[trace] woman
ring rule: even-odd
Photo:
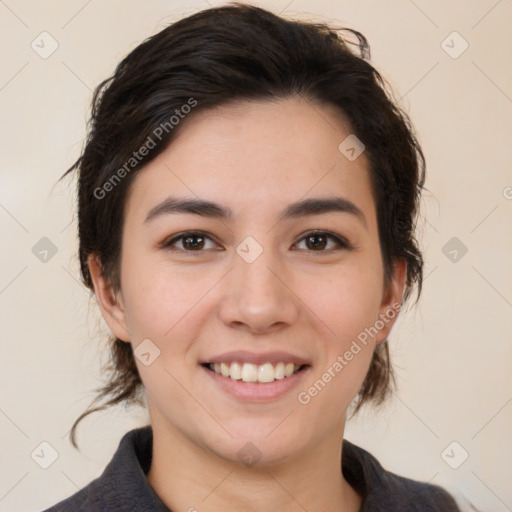
[[[424,175],[424,158],[406,116],[391,99],[380,76],[370,64],[367,41],[358,31],[344,31],[357,38],[357,44],[325,25],[288,21],[257,7],[235,4],[202,11],[169,26],[134,49],[95,93],[89,136],[81,157],[68,172],[77,171],[81,271],[85,284],[94,292],[112,334],[113,375],[97,399],[109,398],[102,407],[91,407],[76,421],[71,434],[74,446],[77,423],[90,412],[127,400],[146,398],[151,425],[127,433],[102,476],[49,511],[79,510],[226,511],[232,510],[457,511],[457,505],[445,489],[387,473],[372,455],[342,438],[349,407],[385,400],[393,381],[386,340],[401,308],[416,284],[421,293],[423,261],[413,234]]]

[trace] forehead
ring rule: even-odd
[[[148,210],[171,194],[212,200],[228,205],[235,213],[262,216],[262,205],[268,213],[274,208],[281,210],[285,206],[302,198],[331,195],[343,196],[355,202],[372,217],[374,212],[368,164],[364,153],[354,160],[350,160],[338,148],[351,134],[350,124],[334,106],[318,104],[303,98],[288,98],[283,100],[238,102],[211,109],[196,112],[185,120],[177,136],[161,154],[138,173],[130,187],[126,212],[139,217],[146,215]]]

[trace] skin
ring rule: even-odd
[[[306,406],[298,402],[296,394],[309,388],[350,346],[353,340],[403,297],[406,262],[396,261],[392,280],[385,285],[375,206],[365,154],[351,162],[337,148],[351,132],[349,125],[337,109],[300,98],[289,98],[272,102],[240,102],[189,116],[174,142],[136,176],[126,202],[121,259],[121,290],[112,289],[102,274],[98,259],[91,255],[89,264],[102,313],[113,334],[136,347],[148,337],[160,350],[160,355],[149,367],[136,360],[146,391],[154,438],[152,467],[146,477],[158,496],[171,510],[236,511],[358,510],[362,499],[343,477],[340,463],[346,410],[365,378],[375,345],[387,337],[395,320],[391,320]],[[311,364],[298,386],[276,399],[259,404],[237,399],[216,386],[199,362],[237,348],[258,353],[280,349],[303,357]],[[207,199],[231,208],[234,216],[232,222],[190,214],[166,214],[144,223],[148,212],[171,194],[178,197]],[[301,199],[336,195],[352,201],[364,214],[364,221],[350,213],[332,212],[285,220],[277,220],[286,206]],[[174,244],[175,252],[159,244],[186,230],[200,230],[212,235],[198,252],[188,249],[182,240]],[[304,238],[311,229],[328,231],[347,239],[352,248],[338,248],[334,239],[318,249]],[[248,264],[235,250],[247,236],[252,236],[264,250],[254,262]],[[236,455],[248,441],[255,445],[262,457],[254,466],[244,466]]]

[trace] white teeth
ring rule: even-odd
[[[266,383],[292,376],[301,366],[290,363],[279,362],[274,365],[270,363],[266,363],[258,366],[250,363],[239,363],[235,362],[230,364],[224,363],[215,363],[208,366],[216,373],[235,380],[241,380],[245,382],[255,382]]]
[[[242,378],[241,373],[241,368],[240,364],[236,363],[232,363],[229,370],[229,375],[232,379],[236,380],[240,380]]]
[[[242,380],[245,382],[256,382],[258,379],[258,369],[256,365],[252,364],[245,363],[242,368]]]
[[[228,366],[224,363],[221,363],[220,368],[220,372],[224,377],[228,377],[230,374],[230,370]]]
[[[285,377],[290,377],[294,372],[294,364],[292,363],[288,363],[285,367]]]
[[[275,379],[277,379],[279,380],[284,378],[285,376],[285,364],[281,362],[278,362],[275,368]]]
[[[274,380],[275,376],[275,372],[273,367],[270,363],[266,363],[264,364],[259,366],[258,369],[258,373],[257,380],[262,383],[271,382]]]

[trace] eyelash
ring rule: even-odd
[[[205,252],[205,249],[193,250],[180,249],[172,247],[175,243],[190,237],[199,236],[215,242],[207,233],[200,231],[187,231],[180,234],[165,241],[161,244],[161,248],[176,252],[181,252],[194,257],[198,253]],[[328,231],[314,230],[304,234],[295,245],[309,237],[322,235],[334,241],[337,245],[337,247],[333,249],[327,249],[316,251],[306,249],[306,252],[319,253],[330,253],[339,250],[350,250],[353,248],[349,242],[346,239]]]

